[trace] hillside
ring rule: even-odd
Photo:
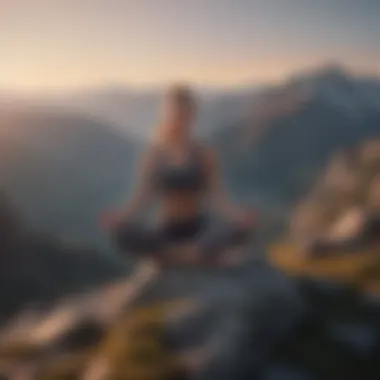
[[[293,201],[306,192],[316,176],[332,154],[342,148],[354,145],[363,140],[380,134],[380,81],[357,77],[338,67],[326,67],[321,70],[292,78],[281,86],[266,89],[258,100],[252,102],[251,110],[233,123],[217,131],[211,139],[219,150],[225,166],[229,169],[230,180],[241,188],[255,188],[275,199],[286,201]],[[306,92],[307,96],[287,112],[279,115],[267,123],[260,123],[255,115],[263,109],[276,115],[276,107],[281,107],[281,103],[298,96],[298,92]]]
[[[4,107],[0,109],[0,188],[9,195],[28,223],[35,228],[65,238],[100,242],[100,233],[96,224],[99,212],[124,196],[129,188],[129,176],[138,150],[135,144],[119,136],[107,125],[79,115],[53,112],[43,108],[16,107]]]
[[[37,233],[29,229],[6,198],[2,195],[0,199],[0,314],[1,324],[10,316],[23,310],[27,307],[34,304],[47,305],[54,305],[61,297],[87,290],[123,275],[123,268],[115,258],[108,257],[86,247],[68,247],[59,240],[47,237],[43,234]]]

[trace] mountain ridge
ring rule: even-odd
[[[38,108],[3,110],[0,128],[1,164],[0,179],[1,187],[12,199],[27,221],[38,229],[43,228],[46,232],[65,237],[79,239],[100,239],[100,232],[96,226],[97,214],[104,208],[128,192],[130,172],[139,150],[138,145],[117,134],[111,127],[80,115],[50,112]]]
[[[296,81],[292,78],[281,87],[276,87],[263,93],[261,101],[253,104],[249,115],[217,131],[212,138],[221,155],[225,157],[224,163],[232,174],[229,180],[239,183],[241,187],[253,185],[284,200],[295,199],[306,191],[313,179],[324,166],[331,154],[340,149],[355,144],[364,139],[380,135],[380,108],[375,101],[372,86],[370,90],[359,81],[344,72],[327,69],[304,79]],[[300,91],[305,91],[309,95],[293,107],[291,111],[278,116],[261,125],[255,124],[255,114],[263,107],[276,114],[276,107],[282,107],[282,102],[286,102],[293,97],[297,97]],[[251,130],[256,138],[247,143],[246,132]],[[373,84],[380,100],[380,80],[379,83]],[[246,146],[240,145],[243,140]]]

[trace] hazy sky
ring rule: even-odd
[[[75,86],[100,85],[104,83],[129,83],[133,85],[157,85],[173,80],[186,80],[209,85],[240,85],[248,82],[259,83],[277,80],[302,68],[314,67],[326,61],[339,61],[358,72],[380,74],[380,0],[0,0],[0,87],[32,89],[49,86]]]

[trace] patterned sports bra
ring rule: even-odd
[[[158,152],[157,157],[155,171],[155,183],[158,189],[163,192],[194,191],[194,192],[201,191],[205,186],[206,178],[201,150],[196,146],[191,146],[188,156],[184,162],[180,164],[173,163],[172,160],[165,151],[161,150]]]

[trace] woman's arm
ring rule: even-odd
[[[136,216],[142,209],[142,208],[147,206],[152,199],[153,195],[152,182],[152,174],[155,157],[154,149],[150,149],[142,158],[138,166],[138,173],[135,182],[136,184],[131,199],[123,206],[117,210],[105,213],[102,217],[101,222],[106,229],[112,229],[118,226],[119,223],[127,221]]]

